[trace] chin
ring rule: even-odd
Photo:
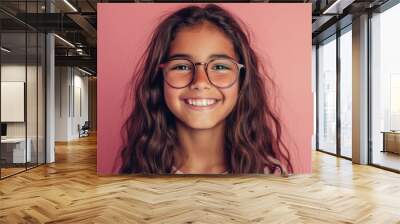
[[[213,121],[206,121],[208,122],[200,121],[191,121],[189,122],[182,122],[183,124],[189,128],[193,129],[202,130],[211,129],[215,127],[220,123]]]

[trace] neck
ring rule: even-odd
[[[177,124],[177,133],[179,145],[178,145],[175,156],[177,168],[184,173],[221,173],[226,171],[225,155],[224,148],[224,137],[225,123],[223,122],[210,129],[193,129],[179,122]]]

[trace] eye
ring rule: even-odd
[[[169,70],[185,71],[189,71],[191,70],[191,66],[184,64],[180,64],[172,66],[173,67]]]
[[[231,67],[229,65],[223,64],[216,64],[212,66],[212,70],[219,71],[231,70]]]

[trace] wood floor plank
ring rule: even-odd
[[[42,166],[0,181],[0,223],[211,223],[400,223],[400,175],[369,166],[356,165],[348,161],[318,152],[313,152],[313,174],[297,175],[286,178],[256,175],[244,176],[172,176],[167,177],[119,176],[96,176],[96,137],[92,136],[81,140],[56,144],[56,163]]]

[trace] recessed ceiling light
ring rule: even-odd
[[[79,70],[84,73],[88,75],[92,76],[93,74],[89,72],[78,67],[78,71]]]
[[[78,12],[78,10],[69,2],[67,1],[69,0],[64,0],[64,1],[73,11]]]
[[[3,51],[7,53],[10,53],[12,51],[4,47],[1,47],[1,51]]]
[[[56,34],[53,35],[68,45],[74,48],[75,48],[75,45],[74,45],[70,42],[60,36]]]
[[[322,14],[326,15],[327,14],[342,14],[344,9],[354,2],[356,0],[337,0],[333,2],[328,8],[324,10]]]

